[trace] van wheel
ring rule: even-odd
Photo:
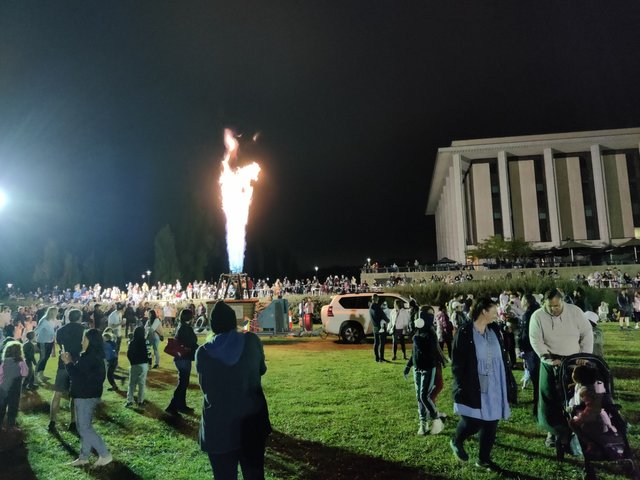
[[[359,343],[364,336],[363,330],[360,324],[353,322],[348,322],[341,327],[340,335],[344,343],[350,344],[354,344]]]

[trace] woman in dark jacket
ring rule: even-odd
[[[503,342],[500,329],[494,322],[497,317],[497,304],[488,298],[479,298],[472,306],[470,321],[459,328],[454,339],[452,361],[454,412],[461,416],[455,434],[450,443],[455,456],[461,461],[468,461],[468,456],[463,447],[464,441],[479,431],[479,452],[476,466],[485,470],[500,471],[499,467],[491,460],[491,451],[495,442],[498,420],[510,417],[509,400],[514,401],[517,390]]]
[[[265,358],[261,341],[254,333],[237,333],[235,313],[222,300],[215,304],[210,317],[210,325],[216,335],[197,350],[196,367],[204,399],[199,440],[201,449],[208,454],[215,480],[236,479],[239,463],[245,480],[264,480],[264,458],[267,438],[271,430],[267,404],[261,385],[261,377],[266,371]]]
[[[101,399],[106,372],[104,360],[104,350],[101,332],[96,329],[91,329],[84,332],[82,343],[83,350],[75,364],[69,351],[61,354],[61,359],[64,364],[70,379],[70,395],[74,402],[76,417],[77,430],[81,438],[81,449],[79,458],[72,462],[71,466],[82,466],[88,464],[88,460],[92,447],[100,456],[93,466],[101,466],[109,464],[113,459],[102,438],[97,434],[92,425],[93,414]]]
[[[540,308],[540,306],[532,294],[526,294],[523,298],[523,307],[526,309],[519,323],[518,346],[523,358],[525,366],[529,373],[529,376],[533,386],[533,416],[537,418],[539,390],[539,379],[540,359],[533,349],[529,339],[529,326],[531,317],[534,312]]]
[[[168,414],[175,415],[182,413],[192,413],[194,409],[186,405],[186,395],[193,361],[195,358],[195,353],[198,346],[197,337],[191,325],[194,315],[192,310],[188,309],[183,309],[180,313],[178,318],[179,322],[175,335],[175,339],[181,343],[187,350],[187,353],[181,357],[174,357],[174,362],[178,371],[178,383],[171,401],[169,405],[165,410]]]

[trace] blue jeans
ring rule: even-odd
[[[97,405],[101,402],[100,398],[74,398],[74,402],[76,415],[76,424],[78,432],[81,438],[81,449],[79,458],[85,460],[89,458],[92,448],[95,449],[100,457],[105,457],[109,455],[109,451],[106,446],[103,440],[94,429],[92,423],[93,414]]]
[[[374,332],[374,353],[376,361],[384,360],[384,354],[386,338],[386,331],[381,329],[378,333]]]
[[[131,365],[130,371],[127,401],[133,403],[135,390],[138,386],[138,403],[142,403],[144,400],[147,374],[149,366],[146,362],[143,364],[137,364]]]
[[[178,383],[171,401],[169,407],[177,409],[181,409],[187,407],[186,400],[186,394],[191,370],[192,362],[191,360],[178,359],[174,359],[174,362],[178,371]]]
[[[159,348],[160,340],[158,335],[154,333],[151,343],[153,350],[155,362],[154,364],[155,366],[159,366],[160,356],[159,352]]]

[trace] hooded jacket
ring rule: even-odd
[[[264,352],[260,339],[254,333],[240,333],[234,330],[217,335],[196,350],[196,368],[204,397],[199,438],[199,442],[202,450],[209,453],[223,453],[230,452],[266,439],[271,430],[267,404],[261,385],[261,377],[266,371]]]

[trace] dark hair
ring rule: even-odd
[[[144,342],[145,340],[145,328],[141,326],[139,326],[134,329],[132,338],[132,342]]]
[[[35,336],[35,332],[33,331],[29,331],[28,333],[27,331],[26,337],[28,340],[32,340]]]
[[[550,300],[554,298],[558,298],[562,300],[564,299],[564,294],[558,289],[554,287],[547,291],[544,295],[544,299],[545,301]]]
[[[190,322],[193,318],[194,316],[193,312],[189,309],[187,308],[183,308],[179,314],[178,318],[181,323],[186,323]]]
[[[2,362],[6,361],[6,359],[11,358],[18,362],[23,360],[23,351],[22,344],[18,341],[12,340],[7,342],[4,346],[2,353]]]
[[[470,318],[472,322],[475,322],[483,311],[490,309],[492,307],[498,304],[489,297],[482,297],[475,300],[472,305],[470,311]]]
[[[80,310],[76,309],[73,309],[69,310],[68,315],[69,322],[74,323],[78,322],[82,317],[82,313]]]
[[[582,385],[591,385],[595,383],[598,377],[598,373],[596,369],[590,366],[586,365],[580,365],[575,368],[573,372],[572,376],[574,380]]]
[[[83,353],[87,355],[95,356],[100,358],[104,358],[104,344],[101,332],[97,329],[93,328],[85,331],[83,336],[88,340],[88,345],[86,349]]]
[[[157,317],[156,311],[154,309],[150,309],[148,312],[149,317],[149,321],[152,321],[156,319]]]
[[[527,304],[527,308],[529,309],[533,307],[539,308],[539,305],[536,299],[533,294],[529,293],[523,295],[523,300],[525,300]]]

